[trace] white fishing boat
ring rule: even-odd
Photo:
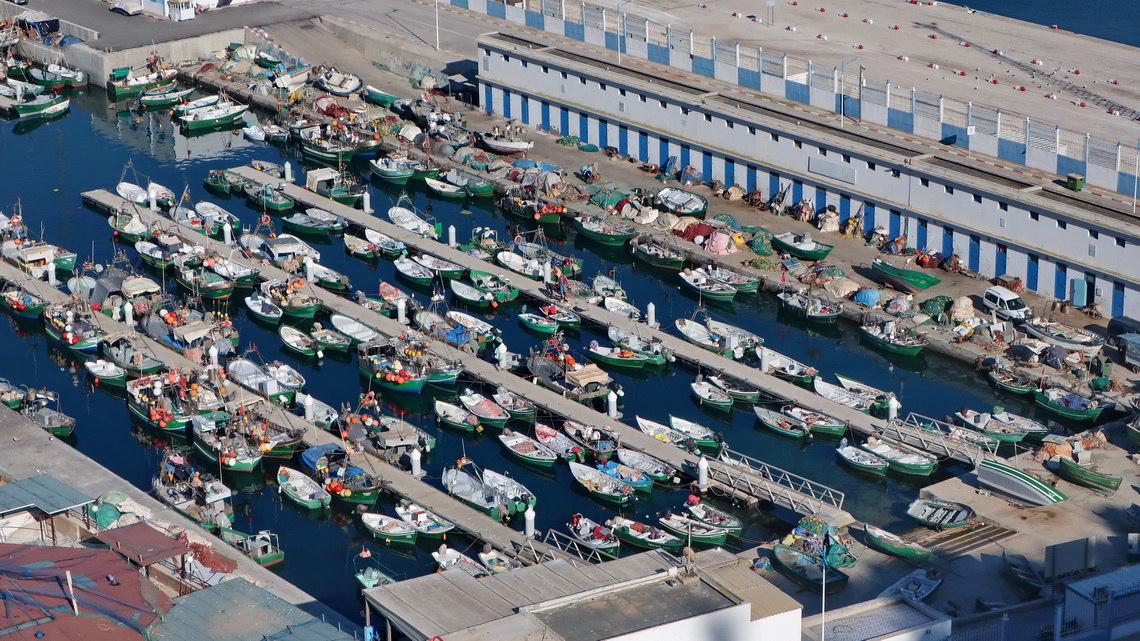
[[[900,598],[918,601],[922,601],[928,598],[944,581],[935,569],[918,569],[903,577],[879,594],[876,598]]]
[[[1058,346],[1070,351],[1077,351],[1088,357],[1095,356],[1104,347],[1104,339],[1100,336],[1080,328],[1060,322],[1038,318],[1034,318],[1022,324],[1023,329],[1030,335],[1052,345]]]
[[[813,387],[817,394],[829,400],[846,406],[861,412],[869,413],[873,404],[863,397],[848,390],[840,386],[825,381],[818,376],[813,379]]]
[[[404,229],[426,238],[438,238],[438,234],[436,226],[426,220],[409,208],[397,205],[392,207],[388,211],[388,216],[391,222]]]
[[[641,317],[641,313],[639,309],[633,305],[621,299],[612,296],[608,296],[603,299],[603,307],[609,311],[629,319],[635,322],[639,321]]]

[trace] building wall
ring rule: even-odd
[[[906,235],[910,244],[958,254],[966,265],[989,278],[1004,274],[1021,277],[1033,291],[1046,297],[1069,298],[1073,280],[1092,280],[1091,294],[1106,314],[1140,316],[1140,275],[1128,266],[1140,259],[1140,238],[1008,197],[967,186],[935,173],[921,162],[899,164],[811,139],[801,131],[793,132],[750,121],[744,113],[713,102],[694,102],[696,95],[680,98],[670,91],[655,91],[591,74],[589,67],[579,70],[485,42],[480,45],[479,77],[485,110],[541,127],[542,104],[549,104],[549,127],[564,135],[575,135],[592,144],[616,146],[619,129],[627,130],[627,153],[642,161],[660,164],[672,155],[706,173],[705,179],[724,180],[729,169],[736,184],[754,183],[767,197],[774,191],[789,188],[794,200],[812,199],[817,210],[833,204],[844,218],[865,213],[865,231],[881,225],[893,236]],[[601,121],[606,121],[607,141],[599,140]],[[1057,265],[1065,266],[1063,283],[1056,280]],[[1035,279],[1030,268],[1031,256],[1037,256]],[[532,106],[524,112],[519,105],[525,97]]]
[[[686,641],[799,641],[801,635],[799,610],[755,621],[750,621],[751,605],[744,603],[710,613],[623,635],[612,637],[609,641],[661,641],[665,639],[682,639]]]

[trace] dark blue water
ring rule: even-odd
[[[113,189],[131,160],[145,185],[146,176],[179,192],[186,187],[194,200],[215,199],[201,183],[209,169],[232,167],[256,159],[282,162],[289,157],[274,147],[250,145],[231,131],[184,139],[160,116],[139,120],[108,110],[102,94],[76,94],[70,115],[58,121],[31,126],[27,123],[0,123],[0,156],[8,161],[2,197],[22,202],[25,218],[52,242],[79,252],[81,259],[107,263],[116,249],[104,217],[82,207],[79,193],[96,188]],[[434,572],[429,547],[389,548],[372,540],[351,513],[310,514],[279,498],[271,465],[261,474],[235,475],[226,479],[237,491],[237,526],[248,531],[268,528],[278,533],[288,556],[280,574],[352,619],[361,617],[353,569],[375,561],[402,577]],[[815,366],[826,375],[837,371],[899,394],[907,409],[939,418],[964,406],[987,408],[999,399],[971,369],[934,355],[905,359],[884,356],[860,345],[855,328],[845,325],[823,331],[811,330],[779,315],[773,299],[763,294],[712,308],[713,315],[765,336],[768,346]],[[890,528],[910,527],[903,514],[919,486],[903,478],[865,479],[835,465],[834,444],[789,442],[764,431],[750,410],[708,415],[693,400],[688,386],[694,372],[672,367],[659,374],[614,374],[627,390],[622,410],[628,423],[637,415],[664,421],[669,413],[704,422],[722,432],[732,448],[847,492],[845,508],[857,517]],[[78,418],[74,446],[135,485],[146,490],[168,438],[132,424],[123,401],[89,385],[73,354],[48,341],[37,323],[11,321],[10,332],[0,332],[0,377],[61,391],[64,411]],[[536,471],[505,457],[493,434],[464,438],[437,428],[430,410],[432,399],[454,396],[454,390],[432,390],[420,396],[384,398],[389,409],[438,434],[439,448],[424,459],[428,482],[438,486],[442,470],[464,454],[485,467],[510,473],[537,493],[538,529],[563,528],[570,514],[580,511],[599,521],[613,515],[611,509],[594,501],[574,484],[566,466]],[[624,251],[600,247],[569,234],[559,249],[584,257],[586,276],[613,269],[639,307],[653,301],[664,324],[691,313],[698,302],[678,287],[677,275],[634,263]],[[308,379],[308,391],[333,406],[355,401],[365,388],[351,359],[299,362],[283,349],[275,332],[249,320],[235,298],[232,305],[244,348],[255,346],[263,357],[292,361]],[[434,215],[465,238],[475,226],[492,226],[509,239],[516,223],[480,203],[436,201],[412,187],[417,208],[432,207]],[[352,277],[355,288],[374,293],[378,280],[397,282],[390,262],[370,264],[347,256],[339,239],[320,246],[323,263]],[[490,320],[502,329],[511,350],[523,352],[540,340],[523,330],[515,317],[522,305],[501,307]],[[750,511],[743,542],[747,545],[786,531],[786,515]],[[686,492],[659,489],[637,503],[631,514],[646,519],[685,500]],[[241,200],[218,201],[252,225],[259,215]],[[398,194],[373,187],[373,207],[381,214]],[[605,335],[584,329],[569,339],[578,348]],[[1011,411],[1032,413],[1034,408],[1017,399],[1000,399]],[[456,535],[448,543],[463,548],[471,543]],[[356,556],[366,547],[374,552],[367,562]],[[935,479],[956,471],[941,469]]]
[[[1140,46],[1140,34],[1135,27],[1140,21],[1140,5],[1129,0],[1095,0],[1078,5],[1064,0],[1048,0],[1032,2],[1025,0],[980,0],[968,1],[960,0],[952,3],[966,6],[981,11],[1048,26],[1056,25],[1061,29],[1134,46]]]

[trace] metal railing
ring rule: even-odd
[[[756,458],[726,449],[721,454],[718,460],[709,462],[709,477],[734,489],[760,499],[768,500],[775,504],[787,507],[801,514],[817,514],[829,506],[841,510],[846,496],[843,492],[774,466]]]
[[[598,563],[616,559],[617,557],[606,552],[581,544],[577,539],[557,530],[551,529],[546,531],[542,542],[551,547],[590,563]]]
[[[985,444],[984,435],[935,419],[911,412],[904,420],[890,422],[882,429],[882,437],[915,447],[939,457],[952,459],[975,466],[983,459],[996,456],[997,443]],[[950,436],[948,432],[959,432],[967,436],[977,434],[978,441],[967,440]]]

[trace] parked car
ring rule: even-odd
[[[1117,339],[1120,335],[1131,333],[1140,334],[1140,320],[1135,319],[1127,316],[1117,316],[1110,319],[1107,326],[1107,334],[1106,341],[1110,346],[1123,347]]]
[[[143,12],[143,8],[140,3],[130,0],[117,0],[111,4],[110,11],[118,13],[125,16],[134,16],[139,15]]]
[[[6,0],[9,2],[18,5],[26,5],[28,4],[28,0]]]
[[[999,317],[1017,322],[1025,321],[1031,314],[1031,310],[1017,294],[1002,286],[995,286],[987,289],[982,298],[984,307],[995,312]]]

